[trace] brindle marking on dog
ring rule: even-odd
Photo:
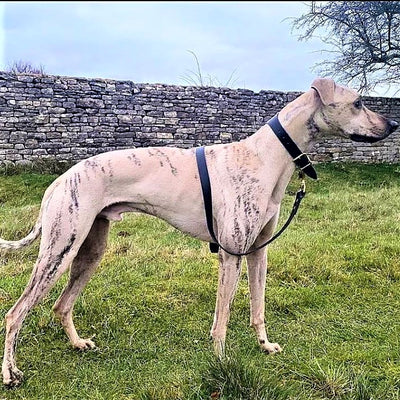
[[[134,154],[128,155],[128,159],[132,161],[135,165],[136,166],[140,167],[142,164],[140,160],[136,155],[136,154],[132,153]]]
[[[76,232],[73,232],[66,245],[59,254],[56,255],[54,259],[55,261],[53,268],[49,270],[48,276],[50,280],[54,275],[61,263],[65,255],[69,253],[76,239]]]
[[[306,125],[307,129],[310,133],[311,138],[315,139],[320,132],[320,130],[317,124],[316,124],[313,116],[311,116],[307,122]]]
[[[212,240],[208,232],[194,149],[160,148],[153,147],[116,151],[100,154],[77,164],[55,180],[45,192],[36,225],[28,236],[18,241],[7,241],[0,239],[0,248],[16,249],[29,245],[41,234],[39,254],[29,282],[22,295],[6,315],[4,356],[2,368],[4,384],[10,387],[20,384],[23,376],[17,367],[15,358],[17,337],[26,315],[46,294],[66,270],[70,268],[70,280],[53,307],[73,347],[82,350],[96,347],[92,340],[80,338],[73,323],[73,305],[94,272],[105,251],[110,222],[120,220],[123,213],[134,211],[144,212],[161,218],[188,235],[208,242]],[[228,250],[245,253],[271,238],[276,227],[283,197],[294,170],[293,160],[269,127],[265,125],[248,138],[236,143],[207,146],[205,150],[212,189],[214,228],[218,241]],[[360,97],[355,91],[337,86],[332,80],[318,79],[312,83],[312,88],[284,107],[279,114],[279,121],[302,151],[307,152],[321,137],[330,135],[343,136],[365,141],[375,141],[385,137],[396,129],[399,125],[365,108],[361,110],[353,103]],[[218,286],[214,317],[211,330],[215,352],[222,357],[231,306],[240,275],[242,257],[233,256],[220,249]],[[266,331],[264,298],[267,264],[265,248],[246,256],[250,298],[250,325],[254,328],[260,348],[267,353],[281,352],[279,344],[269,342]]]
[[[164,163],[166,163],[170,168],[171,172],[175,177],[178,173],[177,168],[173,166],[167,154],[158,148],[156,148],[154,153],[152,154],[151,154],[151,150],[148,151],[151,156],[152,155],[156,156],[160,159],[159,162],[161,167],[164,167]]]
[[[80,183],[81,185],[80,177],[78,173],[75,173],[70,179],[69,184],[69,188],[71,196],[71,202],[69,206],[69,211],[71,215],[74,211],[79,209],[79,193]]]

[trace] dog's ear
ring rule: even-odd
[[[313,82],[311,86],[312,89],[315,89],[324,105],[328,105],[334,103],[334,96],[335,86],[336,86],[334,81],[330,79],[320,78],[316,78]]]

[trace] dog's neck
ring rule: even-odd
[[[270,177],[270,187],[274,187],[272,195],[275,199],[275,201],[280,202],[284,194],[287,185],[295,169],[295,165],[291,156],[276,136],[267,123],[255,133],[243,141],[245,146],[260,160],[260,172],[262,169],[264,175]],[[302,152],[308,152],[314,144],[318,132],[318,128],[314,121],[315,112],[319,106],[319,100],[314,90],[311,90],[303,94],[283,108],[279,113],[279,120],[283,127]]]
[[[303,152],[309,152],[315,144],[316,136],[319,132],[319,128],[315,122],[315,111],[320,100],[314,90],[306,92],[284,107],[279,113],[279,120],[286,131],[292,139]]]
[[[319,98],[314,90],[310,90],[288,104],[279,112],[278,117],[281,124],[292,139],[303,152],[309,152],[316,140],[319,129],[314,120],[315,115],[315,111],[318,107]],[[250,148],[262,159],[266,149],[274,147],[274,153],[279,154],[279,158],[287,159],[288,162],[292,161],[290,156],[276,137],[271,128],[266,124],[250,137],[245,140]]]

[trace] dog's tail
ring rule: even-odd
[[[28,246],[34,242],[38,238],[41,233],[42,229],[42,215],[44,207],[46,206],[53,193],[54,189],[58,186],[58,179],[52,183],[46,191],[43,197],[42,202],[37,220],[35,225],[27,236],[22,239],[15,241],[8,241],[0,238],[0,250],[4,249],[5,250],[17,250]]]
[[[38,219],[38,220],[33,228],[27,236],[20,240],[14,241],[8,241],[0,238],[0,249],[11,250],[17,250],[30,245],[33,241],[37,239],[41,232],[42,225],[40,215]]]

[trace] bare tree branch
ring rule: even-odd
[[[236,84],[239,78],[234,78],[234,74],[236,73],[236,69],[232,72],[227,81],[223,83],[216,77],[209,74],[208,73],[205,77],[202,71],[199,60],[196,54],[192,50],[187,50],[194,58],[196,66],[196,71],[190,70],[186,70],[185,74],[180,76],[181,80],[190,85],[197,86],[211,86],[230,87]]]
[[[378,87],[400,86],[400,1],[336,1],[322,2],[312,1],[307,3],[308,12],[292,20],[292,31],[300,31],[299,40],[307,40],[311,38],[318,38],[332,49],[324,50],[332,56],[316,65],[312,68],[322,75],[335,77],[347,84],[355,84],[361,91],[371,91]]]
[[[15,74],[18,73],[27,73],[43,75],[45,73],[43,65],[41,65],[37,67],[33,65],[29,62],[21,61],[15,61],[7,68],[6,72]]]

